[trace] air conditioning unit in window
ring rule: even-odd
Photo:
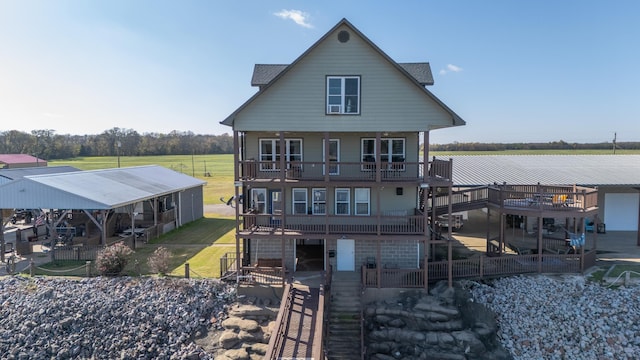
[[[341,105],[329,105],[328,108],[328,113],[333,114],[337,114],[341,113]]]

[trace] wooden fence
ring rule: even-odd
[[[98,245],[88,245],[86,246],[64,246],[60,247],[58,246],[54,247],[51,251],[53,261],[69,260],[92,261],[96,259],[98,252],[105,247]]]
[[[477,279],[531,273],[580,273],[587,268],[595,265],[596,251],[585,252],[584,259],[581,254],[508,255],[497,257],[489,257],[481,256],[469,259],[457,260],[452,260],[452,279],[459,279],[470,278]],[[399,288],[419,288],[424,287],[424,269],[369,269],[362,266],[362,283],[364,287]],[[448,265],[446,261],[428,263],[428,282],[448,279]]]

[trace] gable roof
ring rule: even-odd
[[[2,184],[11,181],[20,179],[26,176],[35,175],[50,174],[71,172],[80,170],[74,167],[70,166],[50,166],[44,167],[11,168],[13,169],[0,169],[0,184]]]
[[[34,156],[26,154],[0,154],[0,163],[10,164],[31,163],[46,163],[46,160],[40,159]]]
[[[283,71],[289,66],[285,64],[255,64],[251,84],[253,86],[259,86],[261,87],[267,85]],[[429,85],[433,85],[434,82],[429,62],[425,62],[421,63],[397,63],[423,86]]]
[[[284,75],[294,67],[304,58],[342,26],[346,26],[361,38],[383,58],[424,92],[425,95],[431,99],[445,111],[451,115],[452,121],[452,126],[466,125],[465,121],[461,118],[433,94],[425,88],[423,84],[406,69],[392,59],[355,27],[345,18],[344,18],[317,41],[301,55],[289,65],[275,65],[270,68],[265,70],[266,75],[261,75],[256,79],[256,83],[263,83],[267,77],[278,70],[281,70],[255,94],[219,124],[232,126],[236,115],[266,91]],[[422,81],[428,80],[426,73],[423,69],[422,71],[418,71],[419,77]],[[408,69],[415,70],[415,66],[408,66]]]
[[[70,209],[90,209],[95,210],[115,208],[160,196],[199,186],[203,186],[206,182],[157,165],[107,169],[53,174],[28,176],[0,186],[0,208],[39,208]]]
[[[479,186],[496,183],[500,184],[504,183],[516,185],[529,185],[538,183],[550,185],[616,186],[640,186],[640,155],[459,155],[455,156],[435,156],[441,160],[452,159],[453,167],[453,182],[455,186]]]

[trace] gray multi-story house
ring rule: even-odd
[[[431,229],[437,214],[427,206],[429,197],[451,191],[451,162],[428,158],[429,133],[436,129],[465,125],[464,121],[426,88],[434,83],[429,62],[397,63],[344,18],[291,64],[255,65],[252,83],[259,91],[221,123],[233,127],[236,195],[239,200],[237,210],[237,253],[243,266],[273,266],[290,271],[313,270],[358,271],[361,266],[424,269],[431,249],[444,243]]]

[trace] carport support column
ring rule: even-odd
[[[107,219],[109,212],[105,210],[101,210],[101,217],[100,221],[101,225],[101,244],[106,247],[107,231]]]
[[[0,259],[4,264],[5,260],[5,253],[6,247],[4,235],[4,220],[2,214],[2,210],[4,209],[0,209]]]
[[[542,274],[542,249],[543,229],[543,218],[541,213],[538,219],[538,272]]]

